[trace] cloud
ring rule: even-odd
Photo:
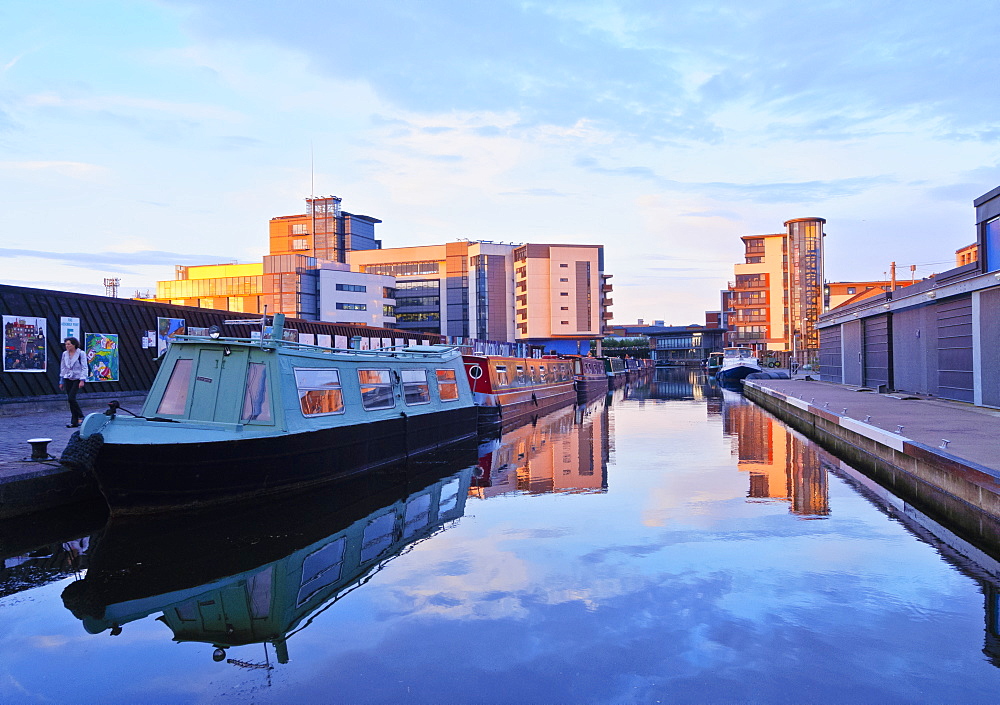
[[[64,265],[99,271],[104,271],[111,268],[123,273],[136,274],[134,267],[145,266],[174,265],[181,262],[191,265],[231,262],[231,257],[186,254],[161,251],[148,250],[133,252],[107,252],[65,253],[26,249],[0,248],[0,258],[37,258],[57,261]]]
[[[722,218],[737,221],[742,220],[742,216],[738,212],[727,210],[709,210],[707,211],[686,212],[678,214],[682,217],[711,218]]]
[[[77,178],[84,178],[100,174],[108,170],[104,167],[99,165],[82,162],[68,161],[0,161],[0,171],[53,171],[62,175]]]
[[[541,197],[567,197],[572,194],[549,188],[527,188],[522,190],[501,192],[499,195],[504,196],[513,196],[518,197],[522,196]]]
[[[893,181],[892,177],[884,176],[854,177],[824,181],[820,180],[796,182],[755,183],[713,182],[685,182],[664,178],[647,166],[633,166],[611,167],[604,166],[592,157],[580,156],[575,162],[578,167],[598,174],[630,177],[652,182],[665,190],[697,194],[722,200],[733,199],[765,203],[799,203],[805,201],[822,201],[862,193],[870,189]]]

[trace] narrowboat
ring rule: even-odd
[[[570,356],[574,366],[574,375],[579,403],[584,403],[607,393],[609,384],[608,378],[606,374],[604,362],[599,358],[584,356]]]
[[[723,356],[723,352],[711,352],[703,365],[708,376],[714,377],[722,367]]]
[[[169,348],[139,414],[128,416],[114,408],[85,417],[78,442],[96,439],[100,449],[92,464],[92,472],[114,515],[193,508],[219,502],[254,498],[290,489],[317,484],[476,436],[476,413],[458,349],[446,346],[422,346],[365,350],[325,348],[282,339],[284,317],[279,314],[261,338],[224,338],[216,327],[209,336],[177,336]]]
[[[625,384],[627,377],[625,360],[615,357],[602,357],[605,367],[605,373],[608,379],[609,388],[616,388]]]
[[[432,537],[464,514],[474,465],[466,453],[460,470],[453,459],[428,472],[399,481],[398,465],[391,468],[392,481],[371,486],[363,476],[293,497],[282,497],[262,510],[241,504],[188,516],[116,517],[91,541],[90,565],[84,577],[69,584],[62,593],[63,602],[89,634],[127,632],[130,623],[153,617],[171,629],[173,641],[207,645],[214,661],[227,661],[227,654],[258,657],[259,651],[237,648],[261,643],[273,647],[275,660],[281,665],[289,661],[289,643],[321,612],[367,581],[407,547]],[[245,668],[244,659],[228,660],[231,664]]]
[[[501,424],[509,428],[533,416],[576,401],[572,364],[569,360],[556,358],[522,358],[468,354],[463,356],[468,382],[479,413],[480,425],[489,427]]]
[[[750,374],[763,371],[752,349],[741,347],[728,347],[723,350],[722,366],[716,374],[716,379],[722,384],[737,384]]]

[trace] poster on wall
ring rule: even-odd
[[[3,327],[3,371],[8,372],[46,372],[46,318],[6,316],[2,317]]]
[[[80,340],[81,336],[80,318],[76,317],[60,317],[60,343],[71,337]]]
[[[119,381],[119,359],[118,334],[86,333],[85,338],[84,349],[87,357],[89,370],[87,382],[106,382]]]
[[[317,334],[317,344],[324,347],[331,347],[332,344],[331,340],[331,336],[328,334]]]
[[[334,347],[341,349],[348,349],[348,341],[347,336],[339,335],[335,335],[335,340]]]
[[[185,319],[169,318],[158,317],[157,322],[157,355],[160,356],[165,352],[172,338],[177,335],[181,335],[185,333]]]

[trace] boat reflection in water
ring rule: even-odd
[[[655,369],[654,374],[646,381],[632,385],[627,398],[635,399],[688,400],[700,401],[721,398],[721,388],[699,367],[661,367]]]
[[[513,492],[536,494],[549,493],[587,493],[608,491],[607,468],[611,446],[608,408],[611,395],[609,394],[586,406],[565,407],[538,418],[533,422],[508,431],[498,438],[480,444],[479,468],[472,484],[472,494],[482,499]]]
[[[68,585],[62,599],[89,633],[120,633],[126,624],[152,615],[169,627],[176,642],[200,642],[214,645],[214,660],[226,660],[226,648],[256,643],[272,643],[279,663],[288,662],[287,640],[310,623],[313,616],[370,579],[405,548],[440,531],[463,515],[476,459],[473,445],[463,452],[417,466],[393,467],[391,472],[369,473],[321,492],[230,512],[153,519],[112,519],[92,543],[90,567],[85,578]],[[247,666],[247,662],[229,658],[234,665]]]

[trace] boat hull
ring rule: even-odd
[[[509,429],[536,416],[577,401],[577,392],[571,382],[547,388],[524,389],[513,393],[503,393],[489,396],[494,398],[486,400],[486,404],[479,406],[479,423],[481,430],[501,426],[505,429]]]
[[[598,377],[590,377],[580,378],[576,380],[577,399],[579,403],[585,404],[604,395],[608,392],[609,386],[607,375],[602,375]]]
[[[750,374],[761,371],[760,366],[742,365],[735,365],[737,366],[724,367],[717,372],[716,377],[719,382],[723,384],[734,384],[738,383]]]
[[[426,415],[403,416],[357,425],[349,425],[275,436],[201,442],[147,444],[105,443],[95,463],[94,474],[113,515],[138,514],[199,508],[225,502],[243,501],[332,481],[476,437],[476,408],[468,406]]]

